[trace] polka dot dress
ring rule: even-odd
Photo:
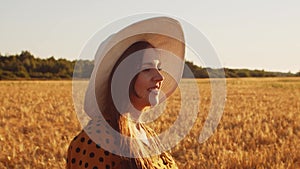
[[[74,138],[70,144],[68,151],[67,162],[67,169],[127,169],[133,169],[138,167],[134,164],[134,158],[123,158],[108,151],[101,147],[101,145],[95,143],[89,136],[86,132],[90,133],[95,132],[97,133],[95,134],[102,133],[101,136],[102,141],[101,144],[106,144],[106,146],[114,147],[116,143],[111,135],[107,132],[105,128],[99,129],[100,121],[97,123],[91,123]],[[152,157],[151,161],[152,161],[156,169],[176,169],[178,168],[176,164],[170,155],[166,153],[162,155]],[[168,161],[163,158],[167,156],[173,161]],[[99,143],[98,141],[95,142]]]

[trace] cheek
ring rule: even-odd
[[[141,92],[145,92],[147,89],[147,80],[145,76],[144,78],[144,76],[140,74],[140,76],[139,74],[135,82],[134,87],[136,91],[136,92],[140,93]]]

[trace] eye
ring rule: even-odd
[[[162,70],[161,64],[160,62],[157,66],[157,70],[160,71]]]
[[[144,72],[147,72],[151,70],[149,67],[148,69],[141,70]]]
[[[153,68],[148,68],[141,71],[145,72],[149,72],[151,69],[155,69]],[[160,67],[157,68],[158,71],[162,71],[162,68]]]

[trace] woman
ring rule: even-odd
[[[95,65],[85,97],[85,112],[90,116],[91,120],[81,133],[74,138],[69,147],[67,161],[67,168],[127,168],[177,168],[177,165],[168,152],[161,152],[164,148],[157,136],[157,134],[144,123],[140,121],[140,117],[146,107],[153,107],[170,95],[176,88],[182,73],[184,52],[184,41],[182,30],[180,24],[174,19],[163,17],[158,17],[141,21],[127,27],[108,38],[98,49],[95,59]],[[167,73],[160,70],[164,66],[168,71]],[[182,61],[178,65],[178,57]],[[177,68],[170,69],[172,66]]]

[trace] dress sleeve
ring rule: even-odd
[[[70,145],[69,145],[67,153],[66,164],[66,169],[72,168],[71,167],[71,162],[70,164],[69,159],[72,159],[71,154],[72,150],[72,146]]]
[[[89,138],[87,134],[83,131],[81,133],[74,138],[70,144],[68,151],[66,168],[69,169],[91,168],[94,169],[119,169],[121,165],[122,161],[122,159],[118,156],[110,152],[105,150],[98,145]]]

